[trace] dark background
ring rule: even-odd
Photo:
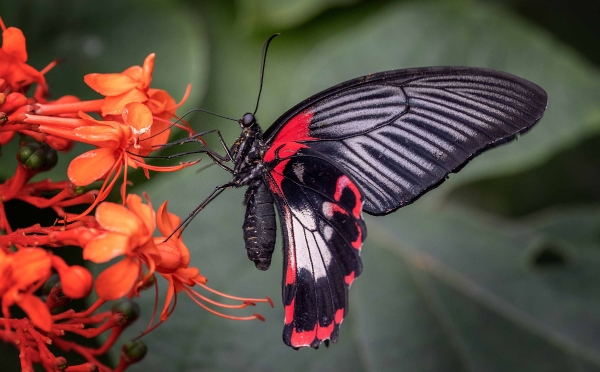
[[[283,312],[280,304],[281,256],[276,252],[271,270],[259,273],[246,257],[242,240],[243,190],[228,191],[199,215],[183,236],[192,253],[192,265],[199,267],[214,288],[237,296],[272,296],[277,308],[256,307],[268,321],[242,323],[216,318],[182,296],[171,320],[144,338],[150,350],[145,360],[131,369],[137,371],[256,370],[449,371],[600,371],[600,128],[600,47],[600,5],[596,2],[548,0],[430,1],[289,0],[141,1],[40,1],[2,0],[0,14],[7,26],[21,27],[27,38],[30,64],[40,69],[56,57],[65,61],[46,75],[53,95],[74,94],[87,100],[99,97],[82,82],[84,73],[116,72],[141,62],[151,51],[157,53],[153,87],[166,89],[179,101],[188,82],[193,84],[192,96],[181,112],[197,106],[236,118],[253,109],[257,95],[261,44],[273,32],[283,33],[271,44],[258,119],[264,128],[289,107],[313,93],[344,80],[382,70],[433,65],[466,65],[499,69],[527,78],[548,90],[548,110],[538,126],[517,141],[481,156],[417,203],[386,217],[368,218],[369,236],[363,249],[364,272],[350,290],[350,312],[341,329],[339,342],[327,349],[293,351],[281,343]],[[153,175],[150,181],[136,175],[134,192],[148,191],[155,206],[169,198],[172,211],[185,216],[214,186],[228,181],[228,174],[214,167],[197,174],[192,168],[175,174]],[[196,131],[219,128],[229,143],[240,133],[236,124],[209,116],[196,115],[188,118]],[[155,296],[146,292],[139,300],[143,315],[123,340],[134,337],[146,328]],[[2,178],[10,176],[14,170],[12,147],[3,148]],[[17,353],[2,356],[1,371],[18,369]],[[49,175],[63,180],[68,160],[83,148],[77,148]]]

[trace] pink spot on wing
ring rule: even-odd
[[[325,216],[329,218],[333,217],[334,213],[338,212],[346,215],[348,214],[345,209],[344,209],[337,204],[329,202],[324,202],[323,205],[323,212]]]
[[[328,326],[324,327],[322,327],[319,325],[317,325],[317,339],[322,340],[330,338],[335,326],[333,322]]]
[[[338,178],[336,185],[336,190],[334,196],[335,201],[340,201],[343,192],[345,188],[349,188],[355,197],[355,204],[352,211],[355,218],[360,218],[360,214],[362,210],[362,196],[358,188],[346,175],[343,175]]]
[[[292,323],[294,312],[295,299],[292,299],[292,301],[289,305],[285,306],[285,324],[288,325]]]
[[[362,246],[363,241],[362,234],[362,230],[358,224],[356,224],[356,227],[358,232],[358,236],[356,240],[351,243],[352,247],[358,250],[360,250]]]
[[[344,280],[347,285],[351,285],[355,278],[355,273],[353,270],[349,275],[345,276]]]
[[[289,158],[278,163],[275,167],[270,173],[279,189],[277,190],[272,184],[271,187],[272,191],[273,191],[278,194],[281,194],[281,188],[282,188],[281,184],[284,178],[283,173],[284,170],[286,165],[289,161]]]
[[[294,328],[292,331],[290,342],[293,347],[297,347],[310,346],[316,337],[316,325],[312,330],[302,331],[298,331]]]
[[[334,320],[336,324],[341,324],[342,320],[343,322],[344,314],[344,310],[343,308],[338,310],[337,309]]]

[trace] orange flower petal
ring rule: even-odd
[[[112,97],[106,97],[103,104],[102,109],[102,115],[120,115],[122,112],[124,106],[129,103],[134,102],[142,103],[148,100],[148,96],[142,91],[136,88],[137,89],[132,89],[120,95]]]
[[[117,73],[101,74],[95,73],[84,75],[84,82],[94,90],[104,96],[116,96],[124,93],[134,88],[138,85],[138,81],[125,74]]]
[[[173,277],[170,275],[163,275],[164,278],[168,281],[167,292],[163,308],[160,315],[160,320],[163,321],[167,320],[168,316],[168,309],[174,295],[174,290]]]
[[[22,294],[16,302],[27,315],[34,325],[43,331],[50,332],[52,327],[52,321],[50,313],[45,303],[41,299],[36,296],[28,294]]]
[[[156,270],[161,273],[165,274],[169,274],[174,272],[178,269],[182,267],[183,259],[181,252],[174,238],[165,242],[160,238],[154,238],[154,242],[158,251],[160,255],[160,263],[156,265]]]
[[[129,238],[127,235],[116,233],[108,233],[100,237],[91,241],[84,247],[83,254],[83,259],[98,263],[106,262],[120,255],[128,253],[130,249],[129,244]]]
[[[13,256],[14,261],[12,277],[19,281],[18,288],[22,290],[26,289],[31,284],[39,280],[45,279],[51,275],[51,259],[49,254],[46,250],[39,248],[29,248],[17,251]]]
[[[105,202],[100,204],[97,208],[95,216],[99,224],[105,229],[112,232],[115,232],[129,236],[139,235],[142,231],[144,222],[132,211],[119,204],[109,202]]]
[[[112,126],[91,125],[93,126],[78,127],[73,130],[74,138],[77,141],[92,144],[101,147],[105,147],[116,148],[119,144],[121,139],[118,135],[123,133]]]
[[[127,197],[126,203],[129,210],[135,214],[143,223],[145,228],[145,235],[149,236],[153,234],[155,227],[155,214],[151,206],[142,203],[142,200],[140,196],[133,194],[129,194]]]
[[[149,131],[153,122],[152,112],[150,110],[146,105],[136,102],[132,102],[125,105],[122,110],[122,115],[124,123],[132,128],[135,135],[139,136]]]
[[[153,69],[154,65],[155,53],[150,53],[152,54],[148,55],[144,61],[142,69],[142,75],[141,82],[142,84],[140,88],[144,90],[147,90],[151,84],[152,78]]]
[[[76,186],[86,186],[100,179],[104,178],[113,167],[118,160],[115,154],[115,150],[110,148],[100,148],[86,152],[73,159],[69,165],[67,172],[69,180]]]
[[[168,236],[181,224],[181,220],[177,215],[167,212],[167,207],[168,201],[165,201],[159,208],[157,211],[157,225],[159,230],[163,236]]]
[[[135,65],[137,66],[132,66],[123,71],[122,74],[124,74],[139,82],[142,78],[142,67]]]
[[[116,300],[126,295],[133,287],[139,276],[140,265],[137,262],[130,258],[126,258],[121,261],[104,270],[98,277],[95,285],[98,296],[103,299],[108,300]]]
[[[189,265],[190,261],[190,253],[187,247],[180,238],[177,241],[179,250],[180,250],[182,257],[182,267],[186,269]]]
[[[8,27],[2,34],[2,50],[9,54],[20,62],[24,63],[27,61],[26,40],[21,30],[17,28],[13,27]]]

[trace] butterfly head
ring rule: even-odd
[[[242,128],[249,128],[256,124],[256,119],[253,113],[246,113],[239,121],[240,124]]]

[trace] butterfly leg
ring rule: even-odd
[[[207,154],[210,154],[222,162],[227,162],[231,161],[232,157],[230,152],[219,130],[216,129],[200,132],[192,136],[164,144],[155,146],[159,148],[166,148],[187,143],[199,143],[203,147]],[[221,145],[225,151],[226,155],[222,156],[210,148],[202,138],[202,136],[216,132],[217,134]]]
[[[210,193],[208,197],[199,204],[181,223],[165,240],[166,241],[178,231],[180,231],[180,235],[184,231],[194,218],[213,200],[222,192],[226,189],[230,187],[236,185],[232,182],[218,186]]]

